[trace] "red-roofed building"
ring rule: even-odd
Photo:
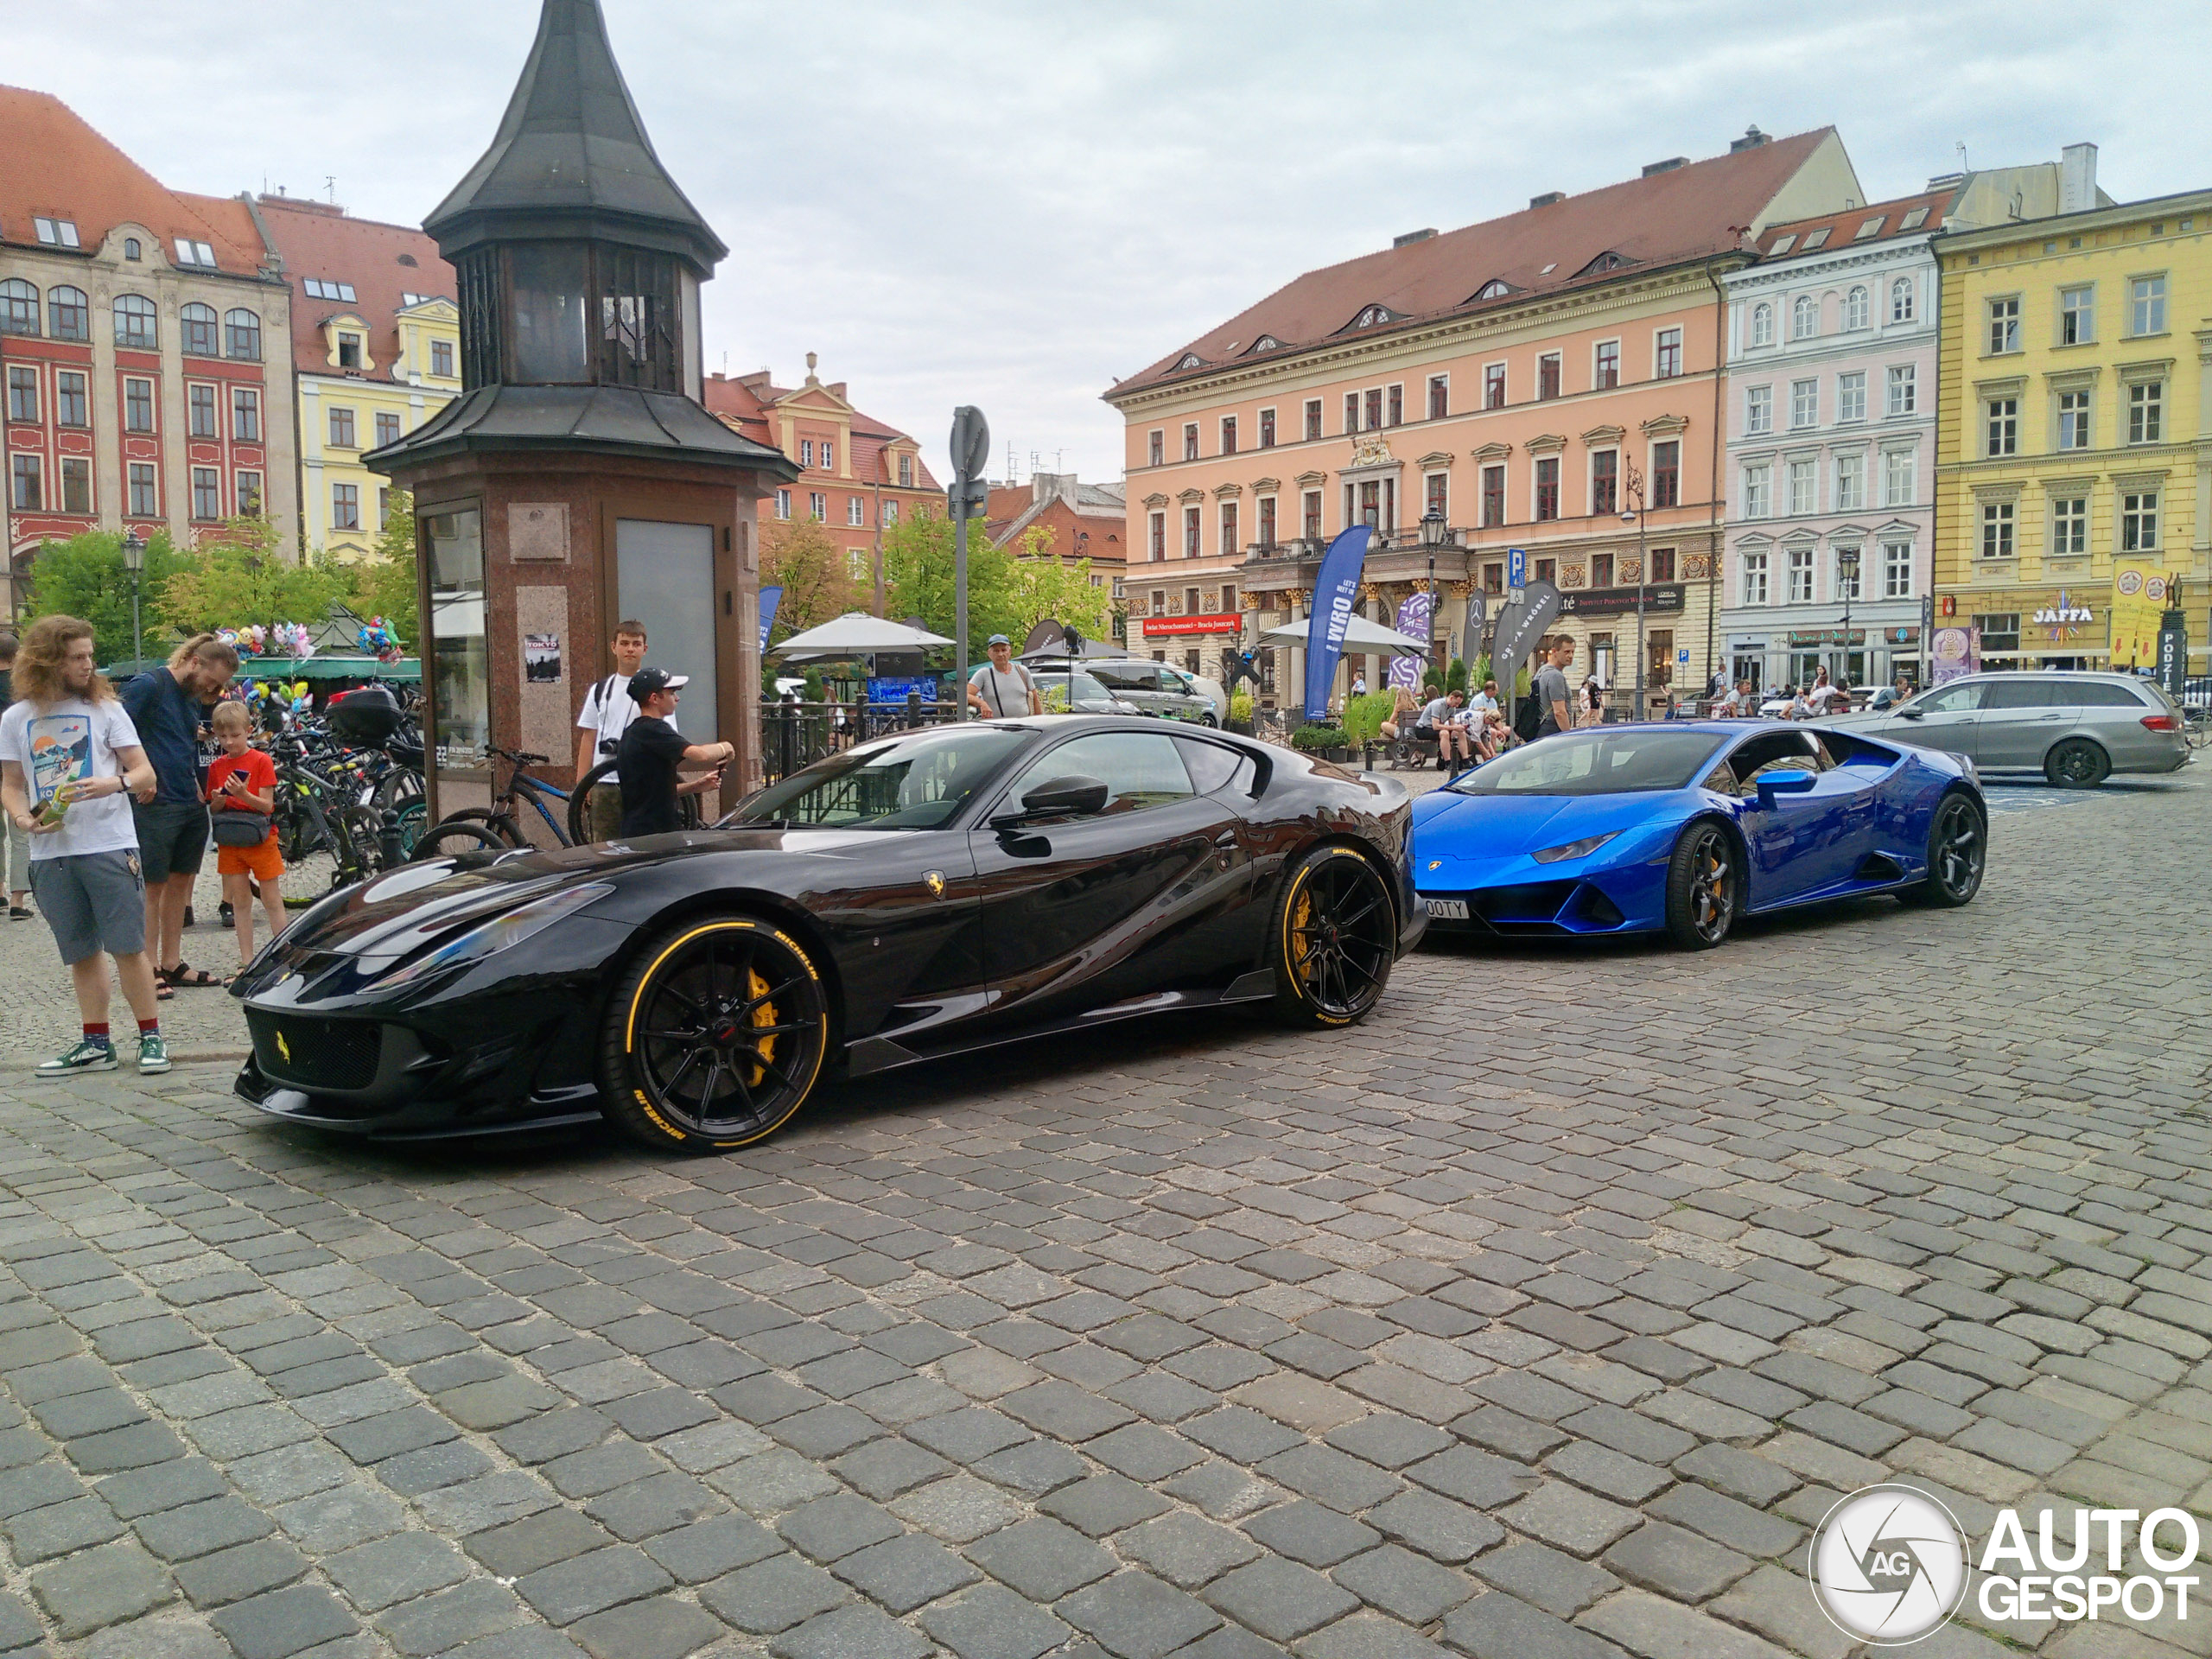
[[[1126,418],[1131,627],[1157,588],[1170,612],[1236,578],[1245,625],[1186,640],[1211,661],[1265,626],[1304,617],[1320,551],[1349,524],[1373,525],[1361,608],[1387,624],[1427,577],[1418,521],[1441,514],[1449,539],[1436,555],[1439,645],[1471,658],[1482,644],[1463,637],[1466,596],[1478,585],[1502,600],[1510,548],[1525,550],[1529,578],[1554,580],[1567,606],[1558,628],[1578,643],[1576,671],[1631,682],[1638,527],[1620,518],[1638,480],[1645,499],[1647,651],[1659,683],[1675,677],[1676,652],[1688,648],[1693,683],[1706,676],[1723,493],[1715,487],[1722,375],[1718,275],[1754,257],[1745,233],[1865,200],[1840,137],[1827,129],[1778,139],[1751,130],[1718,157],[1655,162],[1637,178],[1572,197],[1547,192],[1523,211],[1443,234],[1414,231],[1389,249],[1306,274],[1115,386],[1105,397]],[[1263,701],[1291,702],[1302,652],[1262,654]],[[1349,658],[1338,685],[1363,671],[1374,685],[1383,663]]]
[[[295,450],[288,401],[292,364],[290,298],[244,201],[169,191],[57,99],[40,92],[0,86],[0,155],[19,159],[0,169],[0,385],[4,385],[5,494],[0,494],[0,543],[8,554],[3,604],[10,615],[23,601],[29,566],[41,543],[94,529],[168,529],[180,544],[238,512],[265,512],[289,543],[298,525]]]
[[[732,378],[718,372],[706,377],[704,406],[735,431],[779,449],[799,465],[802,475],[762,499],[763,535],[772,534],[773,523],[818,519],[845,550],[854,581],[874,585],[874,608],[880,613],[883,600],[880,532],[916,511],[944,511],[943,490],[925,467],[916,439],[857,410],[847,397],[847,382],[823,383],[817,375],[817,354],[808,353],[805,382],[797,389],[778,387],[768,369]]]
[[[1117,622],[1122,604],[1126,547],[1126,502],[1119,486],[1084,484],[1075,474],[1036,472],[1026,484],[990,485],[984,524],[993,545],[1007,549],[1038,528],[1050,533],[1052,556],[1062,562],[1090,559],[1091,587],[1109,588]]]

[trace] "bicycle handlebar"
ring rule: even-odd
[[[486,753],[523,766],[550,765],[550,757],[538,753],[505,750],[493,746],[486,746]]]

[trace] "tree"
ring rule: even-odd
[[[1049,619],[1076,628],[1087,641],[1109,637],[1111,618],[1110,589],[1091,584],[1091,562],[1086,558],[1066,565],[1052,556],[1054,532],[1044,525],[1033,525],[1013,546],[1007,571],[1008,599],[1018,625],[1006,631],[1018,644],[1038,622]]]
[[[195,551],[166,582],[159,609],[162,620],[185,633],[270,625],[279,621],[316,622],[326,617],[333,601],[345,597],[351,584],[345,572],[322,555],[298,563],[283,556],[276,528],[263,517],[238,517],[226,521],[220,531],[202,536]]]
[[[396,488],[391,491],[384,523],[371,558],[346,569],[352,584],[349,604],[365,620],[380,615],[390,626],[404,650],[419,654],[421,647],[418,597],[417,543],[411,494]]]
[[[93,625],[99,661],[108,664],[130,658],[133,651],[131,579],[123,563],[119,532],[88,531],[64,541],[48,542],[37,553],[30,569],[30,614],[34,617],[58,613],[76,616]],[[140,583],[140,601],[146,648],[150,655],[165,655],[172,639],[169,630],[162,624],[161,606],[169,582],[190,558],[177,550],[165,530],[156,530],[149,539]]]
[[[858,595],[844,549],[834,541],[821,523],[810,518],[775,524],[762,538],[760,578],[762,587],[779,585],[784,590],[775,615],[774,637],[785,638],[848,613],[858,607]]]
[[[926,629],[950,638],[955,637],[955,526],[948,518],[918,512],[885,531],[884,556],[888,607],[893,619],[918,616]],[[1001,550],[990,545],[979,519],[970,524],[969,558],[969,659],[972,664],[983,658],[982,643],[995,632],[1016,638],[1020,631],[1009,591],[1008,560]]]

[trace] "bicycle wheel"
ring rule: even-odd
[[[581,845],[592,840],[589,804],[590,791],[598,784],[613,782],[615,779],[615,762],[610,759],[592,767],[577,784],[568,798],[567,823],[571,844]]]
[[[413,861],[482,851],[503,852],[513,849],[480,823],[447,820],[424,831],[416,841],[410,858]]]
[[[422,802],[427,798],[423,774],[405,766],[396,766],[378,781],[373,803],[380,810],[398,810],[411,802]]]
[[[467,808],[455,810],[439,821],[440,827],[452,823],[467,823],[477,824],[506,848],[520,848],[527,843],[512,816],[485,808]]]
[[[426,801],[419,798],[409,802],[397,809],[396,815],[400,834],[401,858],[404,861],[413,858],[415,847],[422,836],[429,827]]]

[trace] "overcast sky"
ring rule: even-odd
[[[2212,184],[2212,107],[2200,84],[2212,47],[2212,7],[2182,0],[2087,8],[2078,0],[1808,3],[1358,3],[1354,0],[1112,0],[1108,3],[760,3],[759,0],[602,0],[616,52],[663,161],[734,251],[706,292],[706,365],[798,380],[809,349],[868,412],[917,435],[941,474],[951,407],[980,404],[995,434],[994,474],[1060,466],[1108,480],[1122,473],[1121,423],[1101,392],[1304,270],[1372,250],[1409,228],[1458,226],[1522,207],[1533,193],[1596,188],[1663,156],[1715,155],[1751,122],[1777,135],[1836,124],[1872,200],[1905,193],[1951,168],[2053,160],[2066,142],[2098,142],[2102,186],[2122,200]],[[534,32],[538,0],[226,0],[215,14],[144,0],[0,0],[1,78],[57,93],[168,184],[211,194],[274,188],[336,199],[356,214],[416,225],[488,143]]]

